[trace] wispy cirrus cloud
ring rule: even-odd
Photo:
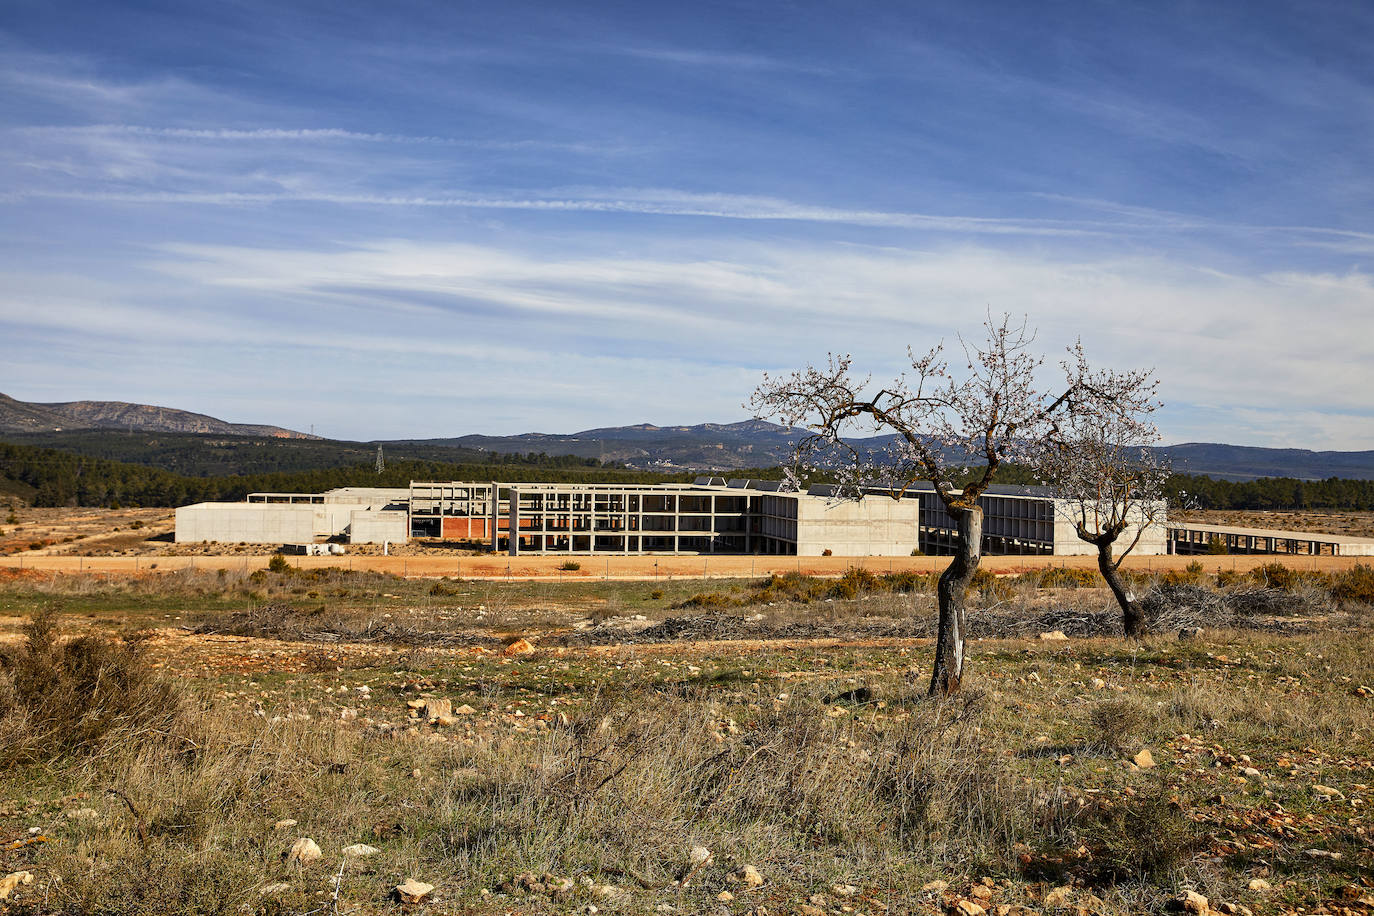
[[[324,191],[147,191],[24,189],[0,195],[0,199],[19,200],[33,198],[176,205],[181,204],[236,206],[302,202],[355,206],[612,213],[713,218],[729,220],[804,222],[886,228],[939,230],[972,234],[1074,236],[1107,234],[1107,224],[1087,225],[1055,220],[1013,219],[833,208],[757,196],[626,189],[623,197],[614,190],[599,191],[584,197],[523,197],[392,195],[347,193]]]
[[[160,127],[126,124],[95,124],[74,126],[28,126],[11,129],[14,134],[63,140],[79,140],[85,138],[124,137],[201,141],[252,142],[256,141],[321,143],[339,141],[343,142],[453,147],[501,151],[540,150],[598,154],[627,151],[626,147],[549,140],[519,139],[470,138],[365,132],[335,128],[220,128]]]

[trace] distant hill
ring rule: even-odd
[[[0,395],[0,438],[102,458],[157,467],[192,476],[300,471],[371,462],[380,443],[389,459],[472,464],[501,463],[516,455],[568,459],[557,466],[572,467],[576,458],[593,465],[620,465],[632,470],[674,474],[711,471],[728,474],[789,463],[793,444],[804,432],[763,421],[667,426],[648,424],[595,428],[569,434],[531,433],[508,436],[464,435],[459,437],[351,442],[325,439],[270,425],[235,424],[183,410],[119,402],[28,403]],[[1250,447],[1211,443],[1185,443],[1160,449],[1173,460],[1177,473],[1237,481],[1280,476],[1309,481],[1332,478],[1374,480],[1374,451],[1320,451]],[[873,449],[890,443],[891,437],[877,437],[855,443]],[[535,466],[553,466],[553,462],[538,461]]]
[[[315,438],[303,433],[275,426],[231,423],[210,416],[172,408],[115,401],[81,401],[50,403],[24,402],[0,393],[0,433],[33,433],[93,429],[116,429],[125,431],[253,436],[305,439]]]
[[[1176,472],[1220,479],[1245,480],[1266,477],[1288,477],[1307,480],[1319,480],[1333,477],[1347,479],[1374,479],[1374,451],[1321,451],[1251,447],[1211,443],[1185,443],[1159,449],[1173,460]]]
[[[775,465],[787,461],[794,441],[802,432],[763,421],[749,420],[728,424],[709,423],[686,426],[658,426],[650,424],[592,429],[570,434],[529,433],[511,436],[467,435],[449,439],[401,440],[390,444],[401,445],[441,445],[499,453],[541,453],[549,455],[571,455],[646,469],[727,470]]]
[[[736,423],[681,426],[638,425],[592,429],[566,435],[539,433],[504,436],[469,435],[451,439],[407,440],[408,444],[447,445],[490,452],[562,454],[618,462],[637,468],[721,470],[775,465],[788,462],[792,445],[802,432],[762,421],[753,420]],[[1280,477],[1316,480],[1331,478],[1374,479],[1374,451],[1320,451],[1251,447],[1204,443],[1187,443],[1159,449],[1173,460],[1179,473],[1233,480]],[[891,437],[879,437],[859,442],[872,448],[887,444]]]
[[[0,441],[67,452],[94,458],[162,469],[191,477],[210,477],[297,472],[374,464],[379,444],[315,438],[289,438],[262,435],[254,436],[130,431],[111,429],[87,429],[32,433],[0,433]],[[385,464],[419,461],[466,465],[510,462],[529,466],[531,462],[489,452],[445,445],[410,445],[385,443],[383,448]],[[599,467],[599,463],[592,459],[551,456],[536,465],[548,468]]]

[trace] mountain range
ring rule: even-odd
[[[673,426],[639,425],[597,428],[569,434],[530,433],[508,436],[465,435],[457,437],[339,443],[276,426],[231,423],[204,415],[170,408],[111,401],[31,403],[0,395],[0,435],[68,450],[97,453],[143,463],[162,465],[151,450],[141,462],[136,455],[111,454],[109,443],[98,444],[103,432],[189,434],[219,437],[253,437],[258,454],[273,440],[286,448],[294,440],[312,440],[322,447],[294,459],[314,467],[316,462],[361,460],[380,444],[390,454],[433,460],[470,461],[485,454],[538,454],[576,457],[653,471],[724,471],[774,466],[786,462],[799,431],[758,420]],[[1235,480],[1269,477],[1374,479],[1374,451],[1320,451],[1239,446],[1214,443],[1187,443],[1160,448],[1180,473]],[[227,474],[235,463],[232,453],[240,449],[230,440],[206,441],[206,449],[214,448]],[[875,448],[888,440],[882,437],[866,441]],[[185,458],[187,441],[174,444]],[[133,445],[120,442],[120,449],[127,452]],[[90,431],[82,436],[72,436],[74,431]]]
[[[75,430],[106,429],[145,432],[167,432],[223,435],[268,436],[276,438],[314,438],[304,433],[269,425],[231,423],[205,415],[177,409],[116,401],[81,401],[50,403],[24,402],[0,393],[0,433],[46,433]]]

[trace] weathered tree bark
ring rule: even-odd
[[[1108,585],[1123,613],[1123,626],[1126,636],[1134,638],[1143,638],[1148,632],[1147,621],[1134,596],[1123,582],[1112,556],[1114,537],[1109,540],[1104,538],[1097,541],[1099,571]]]
[[[958,527],[958,542],[953,560],[940,576],[937,588],[939,615],[935,661],[929,691],[930,695],[950,695],[960,691],[965,653],[966,615],[966,600],[968,590],[981,558],[982,508],[950,510]]]

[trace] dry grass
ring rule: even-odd
[[[413,739],[316,720],[234,716],[193,703],[176,736],[144,729],[63,771],[64,779],[92,794],[95,817],[74,822],[70,837],[40,862],[46,881],[44,913],[236,913],[263,905],[262,887],[285,881],[291,888],[267,899],[268,912],[303,912],[319,905],[318,891],[341,862],[339,848],[366,841],[384,849],[380,862],[343,863],[346,900],[374,909],[401,874],[451,875],[445,899],[465,906],[522,871],[586,877],[621,888],[622,904],[644,905],[666,895],[686,911],[707,911],[737,865],[753,863],[785,894],[854,880],[898,900],[915,900],[921,881],[938,874],[1018,875],[1033,852],[1032,872],[1100,882],[1169,880],[1186,862],[1197,833],[1151,804],[1085,807],[1027,781],[993,735],[991,710],[976,696],[952,702],[916,701],[900,680],[879,685],[901,713],[873,720],[859,714],[827,715],[817,691],[802,687],[785,705],[759,690],[615,691],[531,736],[496,736],[459,745]],[[326,850],[326,863],[304,869],[283,863],[280,855],[297,835],[315,837]],[[704,844],[716,857],[686,888],[675,885],[688,873],[687,849]],[[563,901],[570,909],[596,899],[581,885]],[[271,825],[284,816],[302,821],[285,833]],[[1081,846],[1094,851],[1090,862],[1066,853]]]
[[[148,668],[166,644],[144,650],[95,636],[65,642],[43,621],[0,671],[0,793],[0,841],[36,823],[54,842],[0,850],[0,873],[28,867],[39,880],[12,900],[16,913],[334,913],[332,877],[343,874],[338,912],[387,913],[389,888],[410,875],[440,886],[435,912],[638,912],[669,903],[680,912],[791,911],[817,893],[864,913],[940,912],[983,875],[996,880],[996,903],[1038,909],[1048,887],[1068,884],[1091,911],[1115,915],[1159,910],[1185,886],[1265,912],[1312,911],[1374,865],[1364,804],[1374,752],[1364,685],[1374,685],[1374,644],[1352,611],[1340,633],[1212,630],[1205,641],[1090,639],[971,642],[970,695],[948,703],[923,698],[923,644],[731,644],[710,649],[665,645],[455,656],[408,645],[406,634],[352,629],[348,637],[396,643],[390,662],[368,670],[373,706],[355,700],[359,676],[336,672],[332,653],[311,671],[280,677],[267,670],[172,687]],[[1021,582],[1006,596],[986,594],[975,617],[992,638],[1029,622],[1112,613],[1102,590]],[[849,626],[931,604],[928,593],[886,590],[840,599],[755,605],[770,617]],[[362,616],[273,605],[242,624],[311,648],[321,626],[367,626]],[[418,690],[472,705],[478,712],[444,728],[407,720],[405,701]],[[281,855],[298,836],[312,836],[325,851],[321,863],[289,866]],[[745,893],[729,875],[746,862],[765,874],[765,887]],[[714,859],[681,886],[695,844],[711,849]],[[1160,767],[1135,772],[1121,758],[1151,748]],[[379,847],[376,858],[344,859],[340,849],[356,842]],[[1267,898],[1244,890],[1261,873],[1280,888]],[[512,878],[525,872],[574,879],[571,887]],[[945,894],[921,889],[936,877],[952,883]],[[341,720],[341,706],[363,706],[359,719]],[[852,899],[834,896],[833,885],[856,886]],[[1342,798],[1314,794],[1314,784],[1333,786]],[[728,909],[716,899],[726,889],[739,897]]]
[[[114,743],[137,743],[151,736],[168,735],[176,727],[182,711],[181,698],[171,685],[155,677],[144,664],[138,648],[91,635],[63,642],[52,614],[40,613],[28,625],[23,645],[0,652],[0,766],[99,754]]]

